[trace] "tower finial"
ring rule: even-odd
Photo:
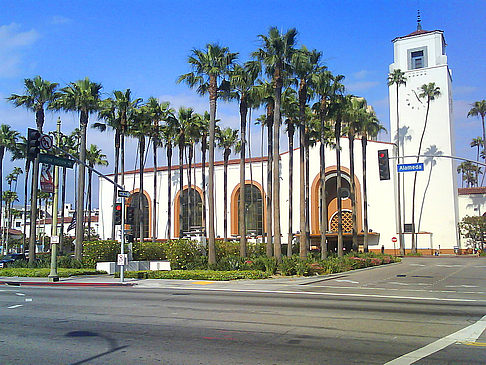
[[[421,19],[420,10],[417,10],[417,31],[422,30],[421,21]]]

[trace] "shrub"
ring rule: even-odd
[[[97,262],[116,261],[117,255],[120,251],[120,245],[117,241],[107,240],[101,240],[97,241],[90,241],[84,242],[83,247],[83,264],[88,267],[95,267]]]
[[[154,242],[148,241],[146,242],[137,242],[133,244],[133,254],[134,260],[144,261],[157,260],[167,260],[167,251],[169,246],[169,242]]]
[[[9,277],[47,277],[50,272],[49,268],[5,268],[0,270],[0,276]],[[75,269],[59,268],[58,273],[59,277],[67,277],[79,275],[93,275],[106,274],[106,272],[92,269]]]
[[[296,267],[297,263],[300,260],[296,255],[289,257],[283,257],[281,262],[279,265],[279,270],[282,275],[287,276],[296,275],[297,273]]]
[[[269,274],[259,271],[226,271],[204,270],[174,270],[170,271],[139,271],[125,272],[125,277],[130,278],[168,279],[193,280],[202,280],[223,281],[243,279],[264,279],[269,277]],[[119,272],[114,276],[119,277]]]
[[[198,261],[198,256],[202,256],[202,251],[201,247],[192,241],[186,239],[170,240],[167,249],[167,258],[170,262],[171,266],[174,270],[181,269],[186,269],[193,264]]]

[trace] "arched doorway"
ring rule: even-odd
[[[182,235],[189,235],[195,232],[203,232],[202,221],[202,191],[197,187],[190,188],[186,185],[181,194],[180,190],[176,195],[175,204],[174,218],[175,225],[174,234],[176,237],[180,237],[180,233],[182,229]]]
[[[264,231],[264,194],[261,185],[253,181],[246,181],[245,186],[245,195],[244,199],[245,205],[246,218],[245,222],[247,235],[252,236],[262,235]],[[231,198],[231,235],[239,235],[239,219],[240,189],[240,185],[238,185],[233,191]]]
[[[139,208],[140,196],[142,199],[142,210],[143,232],[143,238],[147,238],[150,237],[150,216],[149,201],[147,196],[139,191],[132,193],[128,199],[127,206],[134,207],[134,220],[135,224],[131,226],[132,232],[134,238],[140,238],[140,216],[141,212]]]
[[[326,167],[326,186],[328,214],[328,232],[337,232],[337,192],[336,187],[337,179],[336,166]],[[320,175],[318,174],[313,181],[311,189],[311,234],[320,234]],[[351,233],[352,229],[352,204],[350,198],[344,198],[342,201],[342,207],[343,233]],[[362,213],[361,190],[361,184],[355,175],[355,182],[356,190],[355,195],[358,232],[362,231]],[[350,178],[349,171],[346,167],[341,167],[341,179],[342,189],[346,191],[350,191]]]

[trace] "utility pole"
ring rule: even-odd
[[[48,281],[53,282],[59,281],[59,277],[57,271],[57,257],[58,245],[60,241],[57,228],[58,202],[59,180],[59,166],[55,165],[54,170],[54,192],[52,213],[51,236],[51,268],[50,273],[48,277]],[[60,145],[60,135],[61,121],[59,116],[57,121],[56,138],[56,145]],[[62,221],[61,224],[65,224]]]

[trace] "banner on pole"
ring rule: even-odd
[[[49,193],[53,193],[54,192],[54,188],[53,173],[52,165],[43,163],[42,165],[40,179],[41,191]]]

